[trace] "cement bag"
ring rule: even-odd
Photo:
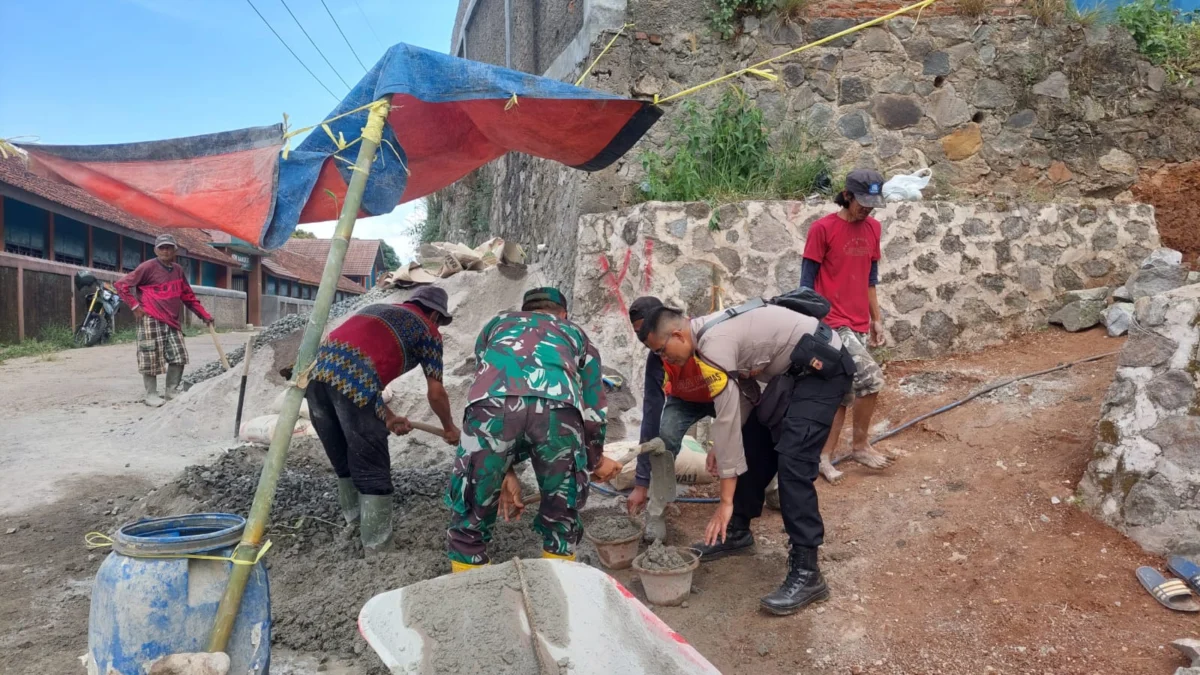
[[[684,484],[707,484],[713,482],[717,479],[709,473],[706,468],[707,451],[699,441],[691,436],[685,436],[681,445],[680,453],[675,459],[675,470],[677,483]]]
[[[286,387],[284,390],[280,392],[269,407],[268,410],[270,413],[277,414],[281,411],[287,391]],[[309,407],[306,399],[302,399],[299,415],[301,419],[307,420],[310,419]]]
[[[274,414],[257,417],[243,423],[238,435],[241,441],[270,445],[274,435],[278,419],[278,414]],[[293,438],[304,436],[315,437],[315,433],[309,421],[304,419],[298,419],[293,431]]]
[[[911,175],[899,174],[886,181],[882,187],[882,193],[885,201],[919,201],[922,197],[922,190],[927,187],[932,177],[932,169],[924,168]]]

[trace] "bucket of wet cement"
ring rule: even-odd
[[[693,549],[667,546],[656,540],[647,550],[632,561],[632,567],[639,575],[648,600],[651,604],[663,606],[677,606],[687,599],[691,589],[693,573],[699,564],[699,553]]]
[[[645,524],[638,520],[626,516],[598,517],[589,524],[585,524],[584,537],[594,545],[601,563],[608,569],[617,570],[630,568],[637,553]]]

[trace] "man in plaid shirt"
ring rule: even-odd
[[[177,243],[171,234],[157,236],[155,243],[156,258],[145,262],[113,285],[123,300],[131,307],[138,321],[137,336],[137,363],[144,380],[146,406],[161,407],[165,400],[157,394],[157,376],[166,372],[165,397],[168,401],[177,395],[188,356],[181,329],[181,310],[184,305],[210,326],[214,320],[198,300],[186,278],[183,268],[177,262]]]

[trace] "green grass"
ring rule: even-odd
[[[1130,32],[1140,52],[1152,62],[1167,71],[1173,81],[1182,81],[1190,85],[1193,74],[1200,70],[1200,22],[1195,21],[1200,14],[1196,12],[1182,12],[1172,9],[1168,0],[1136,0],[1128,4],[1118,7],[1116,11],[1116,22]]]
[[[735,87],[730,87],[713,110],[707,110],[692,102],[685,103],[662,152],[646,152],[641,158],[645,176],[641,189],[643,199],[659,201],[704,201],[713,205],[749,199],[795,199],[811,195],[832,173],[832,163],[820,153],[818,140],[804,127],[792,126],[772,145],[760,110]]]
[[[55,353],[75,348],[73,329],[65,325],[58,325],[45,328],[37,338],[29,338],[17,344],[0,344],[0,363],[10,359],[25,357],[38,357],[44,361],[52,361],[56,359]],[[107,344],[118,344],[131,343],[136,340],[136,328],[129,327],[114,332]],[[203,328],[189,328],[184,330],[185,337],[194,337],[203,333]]]

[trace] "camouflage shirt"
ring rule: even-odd
[[[602,453],[606,431],[606,397],[603,389],[600,354],[582,328],[571,322],[540,312],[506,312],[495,317],[484,326],[475,344],[476,377],[468,396],[468,404],[490,399],[501,399],[508,396],[533,396],[563,403],[577,408],[582,413],[589,468],[594,467]]]

